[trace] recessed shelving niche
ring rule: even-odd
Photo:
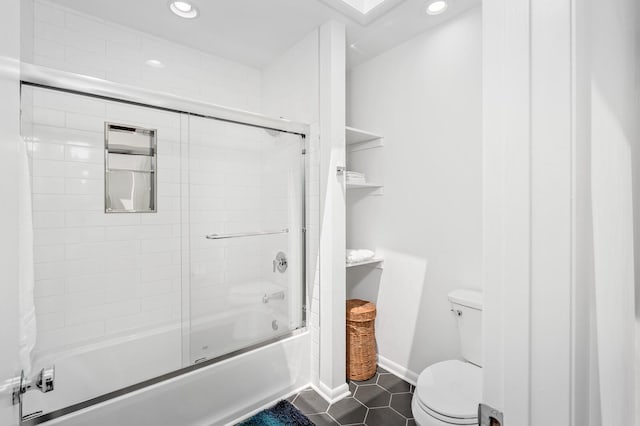
[[[345,129],[345,141],[348,154],[360,151],[383,147],[385,142],[382,135],[348,126]],[[361,192],[365,195],[384,195],[384,186],[378,183],[367,182],[365,178],[365,182],[357,182],[359,183],[348,182],[345,186],[348,191],[356,191]],[[346,269],[362,266],[367,266],[382,269],[383,258],[375,257],[374,258],[360,262],[346,263]],[[347,161],[347,170],[349,165],[349,161]]]

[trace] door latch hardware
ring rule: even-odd
[[[47,393],[54,390],[55,374],[55,366],[51,366],[43,369],[31,379],[27,378],[24,373],[24,371],[21,372],[18,385],[13,388],[12,397],[12,402],[14,406],[20,403],[23,394],[30,390],[39,389],[42,393]]]

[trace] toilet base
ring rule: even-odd
[[[419,426],[449,426],[456,425],[453,420],[450,422],[446,422],[436,418],[432,416],[423,409],[418,402],[418,397],[415,392],[412,399],[411,407],[415,422]],[[477,424],[477,420],[476,422],[472,424]],[[469,424],[468,422],[465,424]]]
[[[411,405],[412,411],[415,421],[418,426],[451,426],[451,425],[434,418],[425,412],[419,405],[417,400],[417,396],[414,392]]]

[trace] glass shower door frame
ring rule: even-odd
[[[184,372],[189,372],[195,369],[208,366],[286,339],[306,331],[307,327],[307,261],[308,257],[307,218],[307,173],[310,166],[309,159],[309,139],[307,134],[285,131],[260,125],[189,113],[181,113],[182,132],[181,145],[182,154],[181,162],[183,194],[188,194],[191,183],[189,174],[190,168],[190,118],[195,117],[258,128],[265,130],[293,134],[300,137],[301,196],[300,216],[301,220],[301,232],[300,245],[301,261],[299,278],[301,291],[300,326],[276,337],[265,339],[259,342],[215,357],[198,360],[194,363],[190,362],[191,334],[191,278],[190,274],[191,234],[190,226],[191,222],[189,218],[182,218],[182,325],[182,359]],[[183,196],[181,202],[182,211],[191,212],[189,195]]]
[[[22,421],[21,425],[37,425],[145,388],[215,364],[238,355],[252,351],[306,332],[307,324],[307,252],[308,248],[306,206],[306,190],[308,167],[307,157],[308,147],[308,127],[305,133],[266,126],[262,124],[269,119],[255,115],[255,124],[227,118],[225,116],[237,114],[252,122],[253,114],[228,110],[226,113],[218,107],[211,107],[214,114],[219,108],[222,112],[221,117],[202,114],[195,114],[184,110],[157,106],[141,100],[127,100],[133,96],[120,96],[108,95],[115,93],[124,93],[108,87],[91,88],[85,85],[74,86],[72,79],[65,81],[66,84],[53,84],[43,76],[32,82],[23,81],[22,84],[77,95],[180,114],[182,123],[189,115],[200,117],[297,135],[301,138],[301,150],[300,159],[302,167],[301,180],[301,236],[300,240],[301,250],[300,256],[301,260],[299,279],[301,303],[299,316],[301,320],[298,327],[280,335],[196,364],[184,365],[184,361],[189,358],[183,358],[183,367],[149,379],[82,401],[43,414],[35,413]],[[188,125],[181,128],[181,147],[184,147],[184,141],[188,139],[189,130]],[[184,290],[186,286],[183,280],[182,289],[182,314],[184,318]],[[181,217],[181,227],[188,226],[188,218]],[[183,228],[181,244],[184,244],[184,235],[189,236],[188,231]],[[181,180],[181,191],[188,185],[188,180]],[[188,256],[189,251],[182,246],[182,256]],[[184,178],[186,169],[181,167],[181,177]],[[196,105],[197,109],[204,109],[203,105]],[[185,160],[183,154],[181,162]],[[184,331],[184,321],[182,327]]]

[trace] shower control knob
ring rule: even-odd
[[[287,270],[288,266],[288,261],[286,256],[284,252],[279,252],[276,257],[274,261],[274,273],[276,269],[281,273],[283,273]]]

